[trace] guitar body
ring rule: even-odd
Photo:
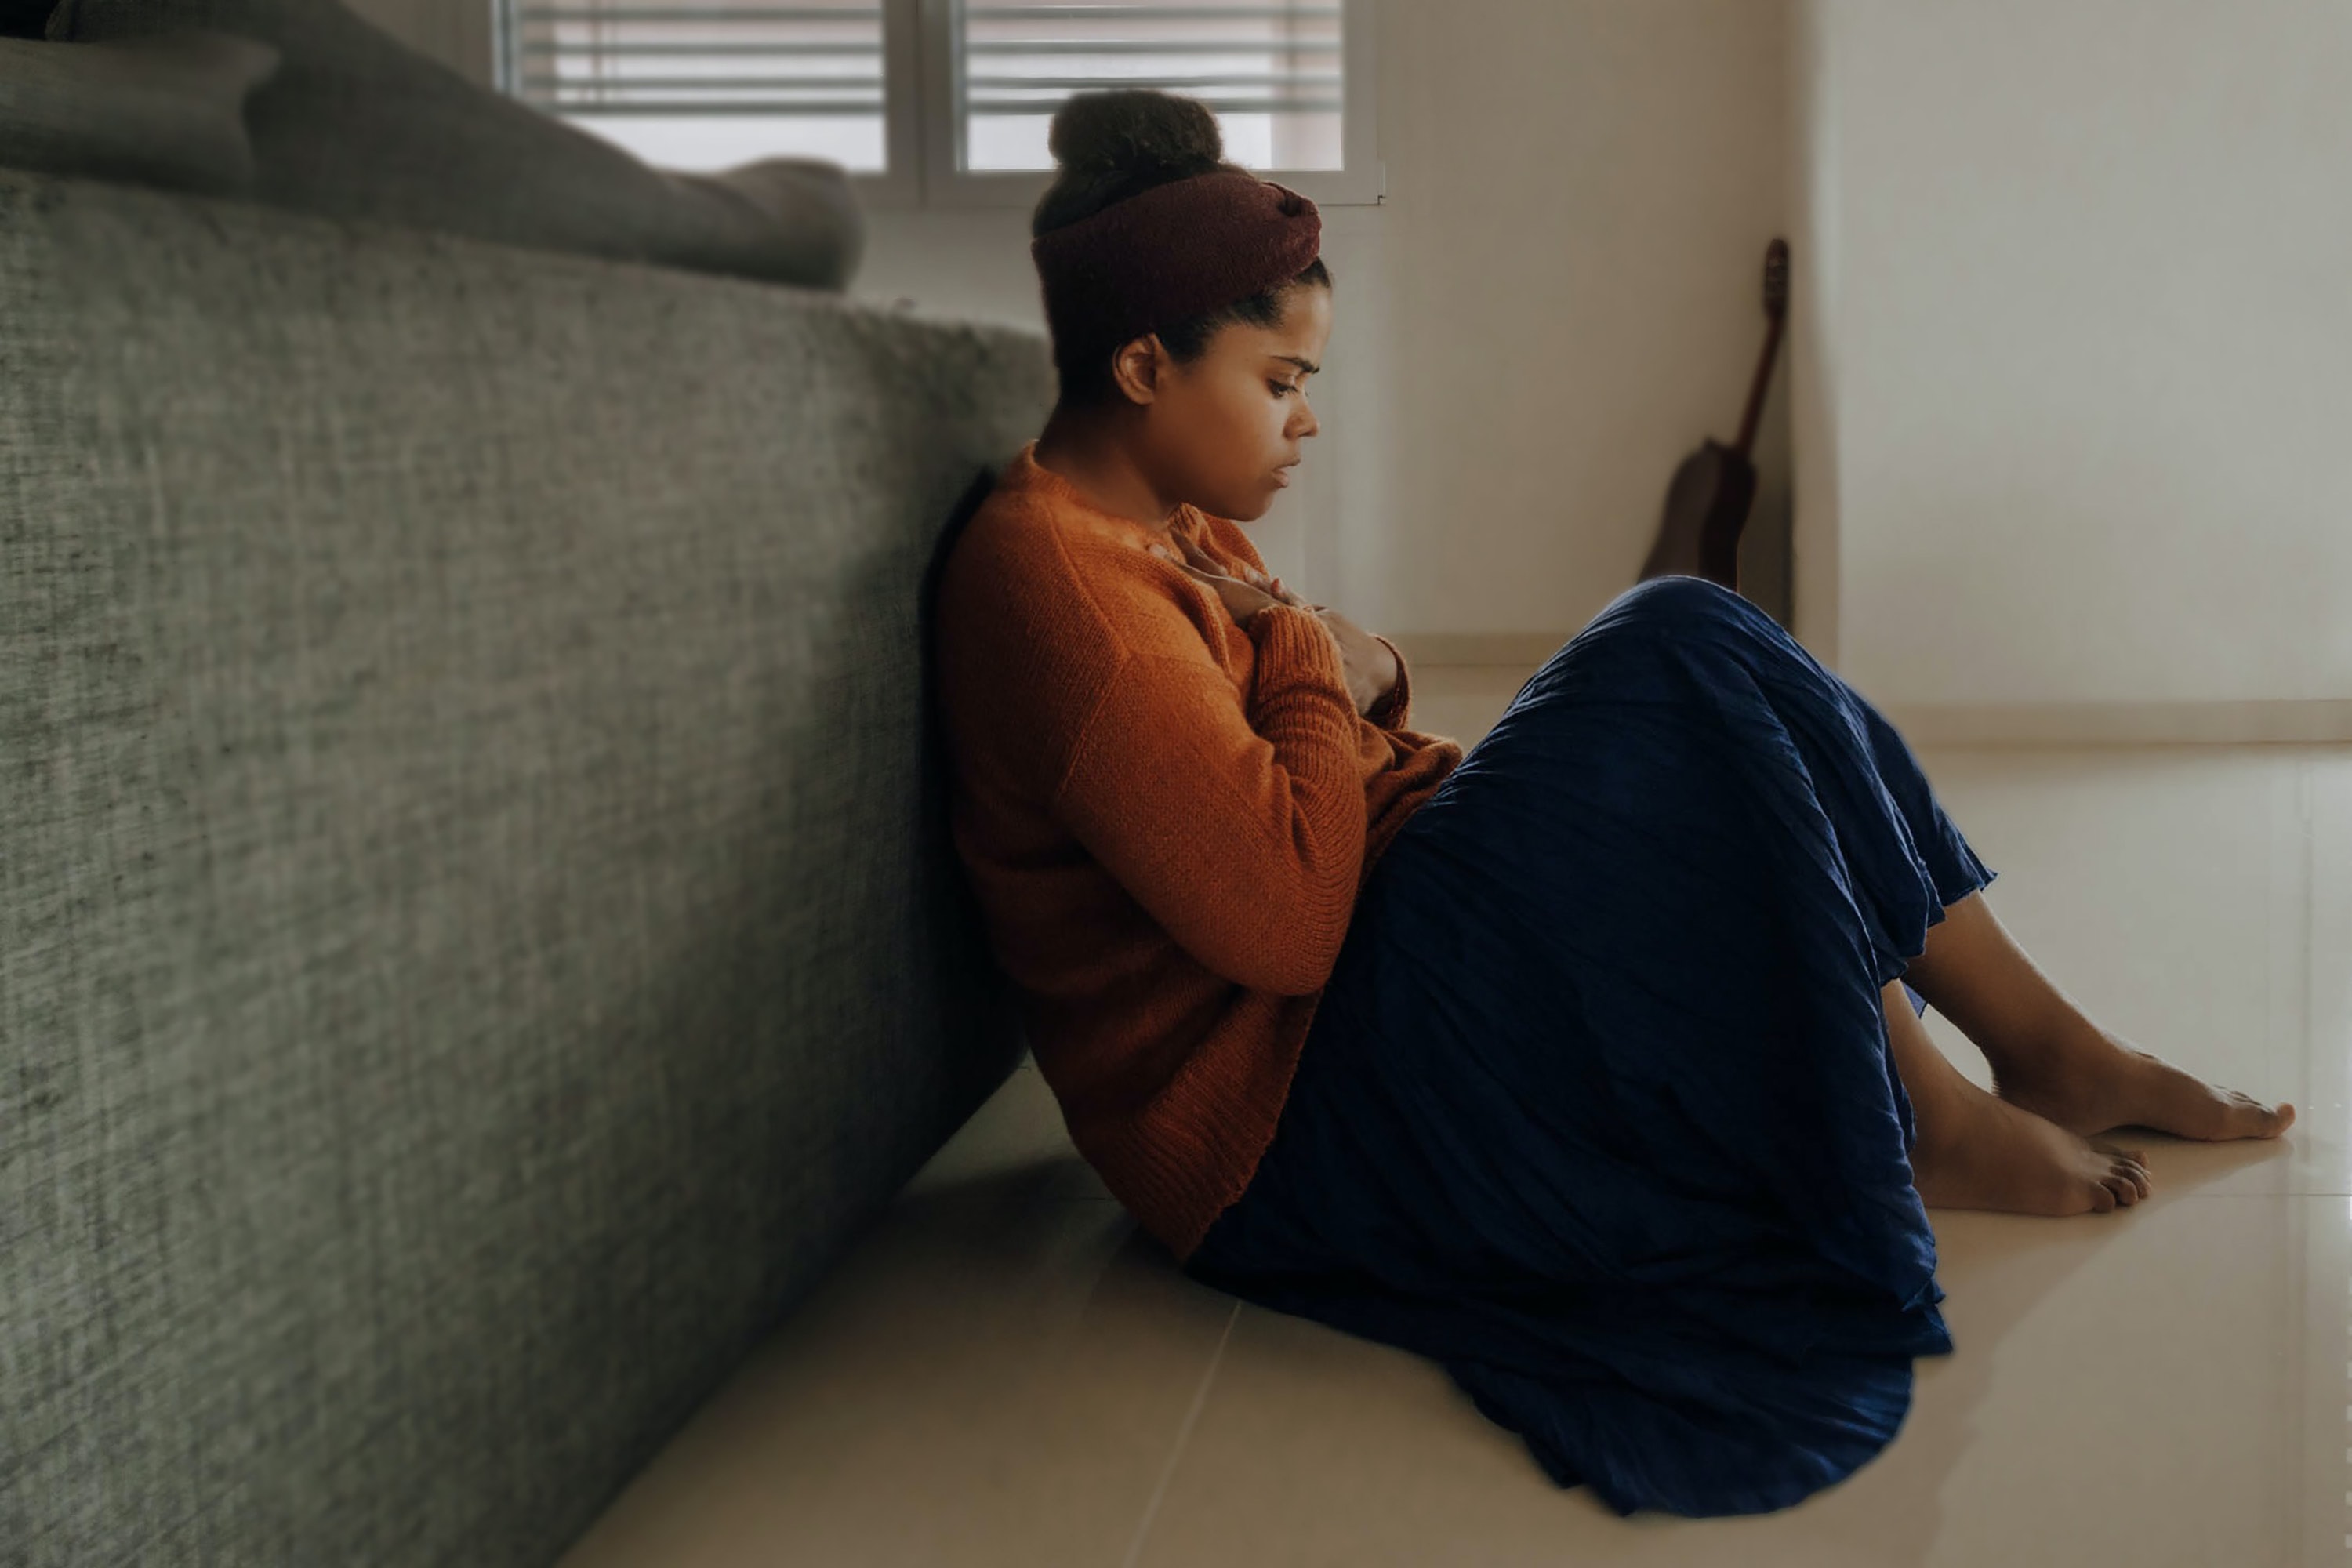
[[[1710,437],[1679,467],[1669,496],[1662,537],[1686,538],[1695,526],[1701,574],[1729,588],[1738,589],[1738,550],[1757,489],[1757,474],[1749,454],[1776,358],[1786,314],[1788,246],[1777,237],[1768,249],[1764,290],[1769,329],[1751,384],[1737,441],[1728,447]]]

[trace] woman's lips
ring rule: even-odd
[[[1273,478],[1277,487],[1287,487],[1290,481],[1288,470],[1289,466],[1286,465],[1273,469]]]

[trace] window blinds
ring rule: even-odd
[[[1293,0],[1293,4],[1229,0],[1178,5],[1091,1],[1015,5],[1005,0],[962,0],[958,10],[960,59],[957,112],[961,120],[966,167],[974,170],[1045,169],[1053,166],[1045,134],[1054,108],[1072,92],[1138,85],[1160,87],[1200,100],[1217,114],[1231,160],[1260,168],[1339,168],[1344,96],[1342,7],[1338,0]]]
[[[712,167],[761,156],[793,153],[833,158],[854,171],[872,172],[884,168],[885,122],[883,0],[824,0],[790,5],[696,0],[499,0],[503,86],[523,100],[669,166]]]
[[[856,172],[881,172],[892,116],[914,115],[917,105],[886,103],[885,0],[820,0],[792,5],[741,0],[497,0],[502,86],[523,100],[668,166],[714,167],[762,155],[798,153],[833,158]],[[1045,131],[1055,107],[1075,91],[1141,84],[1199,98],[1219,117],[1229,159],[1257,168],[1342,168],[1344,5],[1338,0],[1206,0],[1182,5],[1128,0],[953,0],[944,46],[950,101],[925,108],[956,124],[963,169],[981,172],[1050,169]],[[891,4],[893,24],[913,11]]]

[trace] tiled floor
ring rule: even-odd
[[[2205,1146],[2145,1136],[2158,1192],[2135,1208],[2066,1221],[1935,1211],[1955,1354],[1919,1362],[1915,1407],[1893,1445],[1849,1480],[1780,1514],[1738,1520],[1616,1519],[1584,1491],[1552,1488],[1515,1436],[1488,1423],[1431,1363],[1210,1291],[1177,1273],[1076,1157],[1038,1074],[1024,1066],[911,1184],[880,1226],[565,1559],[565,1568],[748,1568],[751,1565],[1505,1565],[1547,1563],[1889,1565],[2178,1564],[2210,1568],[2352,1563],[2352,1173],[2346,1149],[2347,1054],[2352,1054],[2352,747],[1922,751],[1947,808],[2000,878],[1988,898],[2043,970],[2108,1026],[2189,1068],[2300,1110],[2300,1123],[2279,1143]],[[1481,696],[1474,682],[1434,683],[1416,721],[1465,738],[1482,731],[1517,682]],[[1981,1083],[1982,1059],[1933,1012],[1936,1038]]]

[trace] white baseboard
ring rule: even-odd
[[[2284,700],[1983,703],[1877,703],[1912,744],[1935,746],[1988,745],[2306,744],[2352,743],[2352,698]],[[1436,692],[1513,691],[1575,633],[1390,633],[1415,671],[1417,689]]]
[[[2000,704],[1880,704],[1880,709],[1914,746],[2008,745],[2279,744],[2352,743],[2352,699],[2153,702],[2065,702]]]

